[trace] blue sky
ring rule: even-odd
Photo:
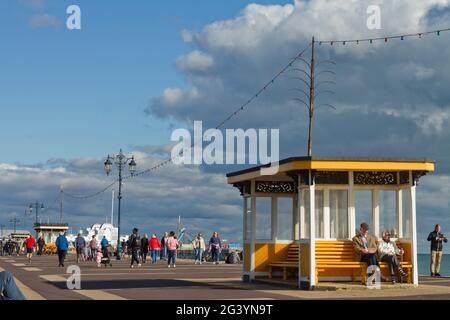
[[[181,39],[181,30],[198,30],[205,24],[235,15],[249,1],[196,1],[195,5],[187,1],[101,1],[25,1],[9,0],[0,2],[0,36],[2,40],[0,60],[0,105],[2,112],[0,123],[2,132],[0,161],[27,163],[43,162],[50,158],[69,158],[89,156],[103,156],[120,148],[131,148],[135,145],[162,144],[169,141],[170,131],[167,121],[146,116],[143,112],[150,98],[157,95],[167,86],[185,86],[185,81],[175,67],[176,57],[191,50]],[[70,31],[65,28],[66,9],[69,4],[79,4],[82,11],[82,30]],[[29,22],[31,17],[40,14],[52,15],[58,19],[59,26],[32,27]]]
[[[382,2],[382,30],[368,30],[366,25],[368,0],[252,1],[225,0],[122,1],[9,0],[0,2],[0,222],[6,225],[12,216],[22,216],[22,227],[32,227],[32,217],[23,217],[24,209],[31,201],[43,201],[50,208],[61,183],[69,193],[88,194],[99,190],[113,180],[102,173],[104,157],[121,149],[138,157],[138,170],[147,168],[160,161],[161,152],[166,157],[173,127],[191,128],[192,120],[203,120],[206,125],[215,125],[254,93],[308,43],[312,35],[321,38],[377,37],[450,27],[450,0],[396,1]],[[418,227],[421,251],[426,251],[428,244],[424,239],[435,223],[442,223],[445,231],[450,229],[449,201],[450,185],[450,61],[450,34],[371,45],[320,47],[317,51],[317,58],[336,60],[336,93],[331,101],[337,111],[318,111],[314,123],[314,155],[323,156],[427,157],[437,160],[437,172],[422,179],[418,192]],[[179,213],[191,230],[207,233],[217,229],[227,238],[239,240],[242,234],[241,200],[237,191],[226,184],[224,173],[238,168],[226,167],[180,167],[170,166],[124,185],[123,218],[125,231],[141,224],[146,232],[161,232],[174,228]],[[307,127],[306,114],[294,104],[288,89],[295,85],[285,76],[228,125],[232,128],[280,128],[280,156],[304,155],[306,151]],[[72,226],[85,227],[104,220],[110,213],[110,192],[88,201],[77,201],[66,198],[65,215]],[[78,4],[82,12],[82,30],[68,31],[65,26],[67,5]],[[58,217],[57,205],[44,213],[43,219]]]

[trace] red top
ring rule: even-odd
[[[26,248],[28,249],[32,249],[35,245],[36,241],[31,235],[31,237],[26,239],[25,242]]]
[[[154,237],[153,236],[150,240],[149,244],[149,248],[153,250],[157,250],[161,249],[161,244],[158,238]]]

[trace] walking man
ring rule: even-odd
[[[137,228],[134,228],[131,235],[129,241],[130,239],[131,257],[131,263],[130,268],[134,268],[134,262],[136,262],[139,268],[140,266],[141,268],[141,263],[139,262],[138,253],[140,242],[140,241]]]
[[[144,234],[143,238],[141,240],[141,247],[140,245],[141,250],[142,262],[145,263],[146,263],[146,259],[148,254],[149,248],[149,240],[147,234]]]
[[[33,254],[33,250],[35,246],[36,242],[35,238],[31,235],[28,235],[27,239],[25,240],[24,244],[26,248],[26,252],[29,263],[31,263],[32,256]]]
[[[42,255],[44,246],[45,246],[45,241],[41,235],[40,235],[37,241],[38,249],[37,255]]]
[[[442,225],[438,224],[435,226],[435,230],[430,233],[427,240],[431,242],[431,257],[430,268],[431,276],[441,277],[440,273],[440,268],[441,260],[443,252],[443,242],[447,243],[447,239],[441,232],[441,226]]]
[[[84,238],[83,236],[82,238],[80,232],[75,240],[76,249],[77,257],[77,263],[79,263],[79,260],[81,256],[82,261],[85,261],[84,250],[86,246],[86,242]]]
[[[167,232],[165,232],[163,237],[162,237],[160,242],[161,244],[161,254],[160,259],[162,259],[167,260],[168,250],[167,242],[169,237],[169,233]]]
[[[90,257],[91,261],[95,261],[95,260],[97,253],[97,242],[95,236],[96,235],[93,235],[91,240],[89,244],[90,250]]]
[[[57,250],[58,254],[59,262],[59,267],[64,267],[64,263],[67,252],[69,245],[69,243],[66,237],[65,236],[64,232],[61,232],[56,241]]]

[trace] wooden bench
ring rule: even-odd
[[[352,281],[354,281],[357,275],[361,276],[361,280],[362,284],[365,284],[367,280],[367,264],[356,260],[354,248],[352,241],[348,240],[316,240],[315,250],[316,266],[315,275],[316,279],[316,283],[318,283],[320,273],[324,273],[328,270],[333,269],[348,269],[352,270]],[[274,268],[282,268],[283,272],[283,279],[287,280],[287,273],[288,269],[298,269],[299,257],[299,248],[297,244],[294,244],[289,246],[286,260],[280,261],[276,261],[269,263],[269,279],[272,278]],[[408,261],[401,262],[402,267],[408,275],[407,283],[412,283],[412,263]],[[380,262],[380,269],[388,269],[388,264],[384,262]]]
[[[362,284],[365,284],[367,280],[367,264],[365,263],[356,261],[354,247],[352,241],[346,240],[338,241],[316,240],[316,255],[315,253],[316,261],[316,283],[318,283],[318,277],[320,273],[330,269],[352,269],[352,281],[354,281],[356,272],[359,272]],[[407,282],[412,284],[412,262],[404,261],[400,263],[402,267],[407,272],[408,276]],[[380,269],[388,269],[388,264],[384,262],[380,262]]]
[[[293,244],[288,247],[288,250],[287,257],[285,260],[281,261],[276,261],[269,263],[269,279],[272,279],[272,275],[274,267],[275,268],[281,268],[283,271],[283,280],[287,280],[287,270],[290,269],[298,269],[299,257],[299,247],[297,244]]]

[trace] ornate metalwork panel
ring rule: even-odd
[[[400,177],[400,182],[398,183],[403,184],[409,184],[409,171],[400,171],[399,175]]]
[[[256,181],[256,192],[267,193],[294,193],[298,192],[296,190],[295,183],[291,182],[281,181],[270,182],[266,181]]]
[[[376,172],[354,172],[354,184],[365,185],[397,185],[397,172],[380,172],[374,171]]]
[[[243,196],[245,194],[250,194],[251,192],[251,187],[250,182],[242,182],[244,183],[239,183],[233,184],[233,187],[235,187],[239,189],[241,196]]]
[[[318,184],[345,184],[345,185],[349,183],[348,174],[348,172],[344,171],[317,171],[315,177],[315,183]]]

